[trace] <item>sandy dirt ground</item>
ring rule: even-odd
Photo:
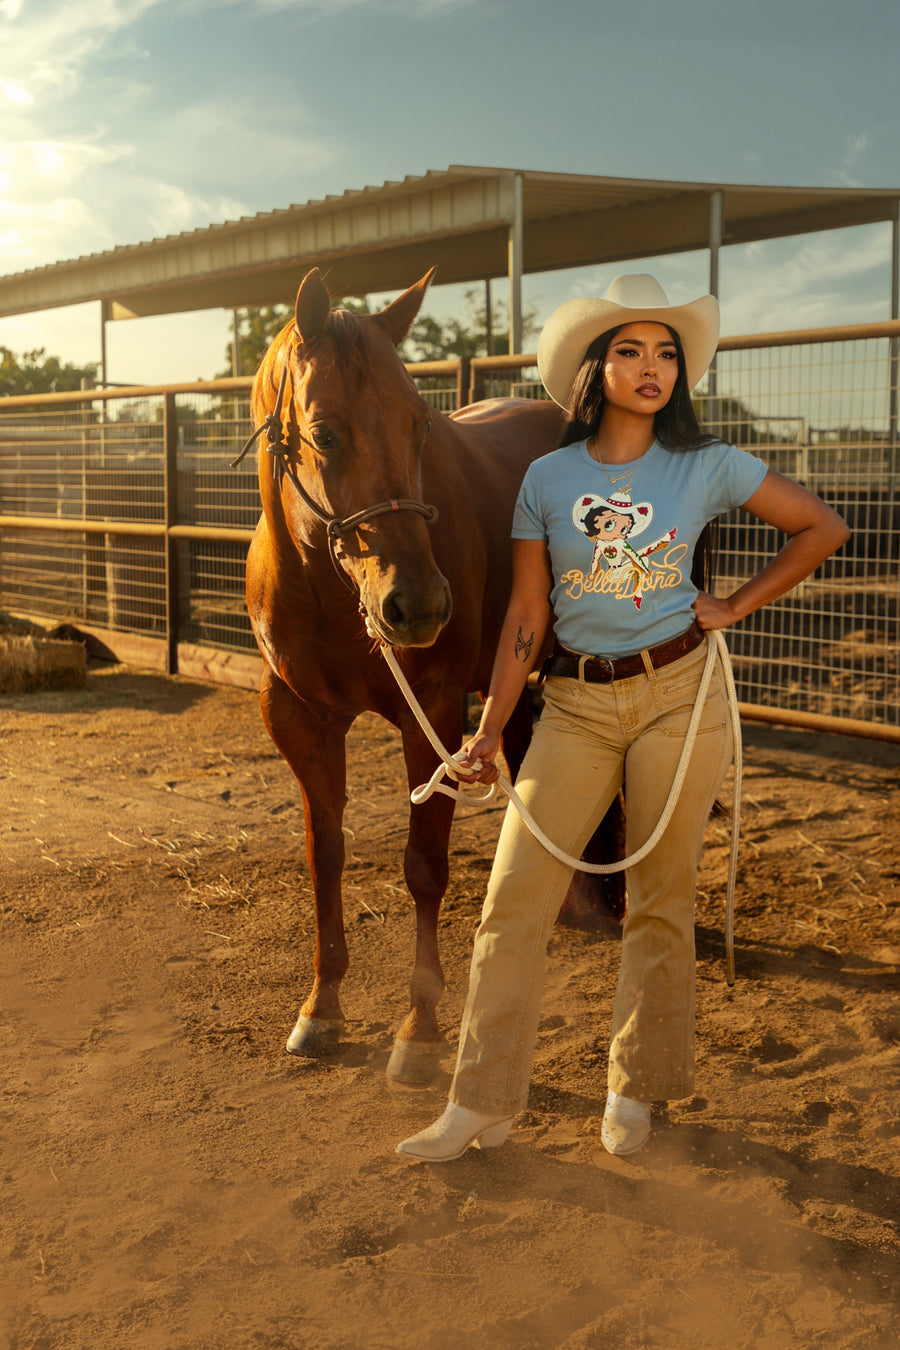
[[[651,1142],[633,1161],[613,1161],[599,1147],[608,1023],[620,945],[615,927],[556,928],[530,1102],[506,1146],[438,1167],[410,1164],[394,1154],[395,1143],[439,1114],[448,1083],[474,931],[501,814],[459,813],[440,942],[449,986],[442,1010],[448,1043],[440,1080],[426,1089],[399,1088],[384,1077],[394,1030],[406,1010],[414,922],[400,867],[407,811],[397,737],[385,724],[362,718],[351,735],[346,912],[352,964],[345,986],[346,1039],[329,1063],[287,1057],[282,1046],[310,982],[313,926],[299,791],[265,735],[253,694],[115,668],[93,671],[84,690],[0,697],[0,995],[2,1002],[0,1277],[0,1345],[16,1350],[469,1350],[639,1350],[892,1350],[900,1341],[900,1003],[900,751],[879,743],[748,726],[734,990],[724,984],[722,924],[727,854],[726,826],[711,821],[698,905],[699,1065],[697,1095],[658,1113]]]

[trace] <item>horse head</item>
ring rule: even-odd
[[[300,284],[293,319],[272,343],[255,378],[251,405],[257,421],[274,410],[282,377],[287,395],[280,410],[286,471],[275,475],[261,468],[260,479],[265,513],[280,512],[294,542],[308,567],[326,540],[336,567],[359,594],[360,608],[383,639],[395,647],[432,645],[451,614],[450,586],[434,561],[426,522],[437,513],[422,500],[422,459],[434,414],[420,394],[396,352],[419,310],[434,269],[377,315],[360,315],[330,308],[330,297],[316,268]]]

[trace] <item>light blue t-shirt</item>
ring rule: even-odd
[[[561,644],[577,652],[613,657],[630,654],[678,636],[691,625],[697,589],[689,580],[696,542],[705,525],[716,516],[746,502],[763,482],[768,467],[754,455],[717,441],[698,451],[668,451],[655,442],[635,464],[628,494],[627,464],[610,470],[621,481],[616,488],[582,441],[535,460],[527,470],[516,505],[512,533],[514,539],[542,539],[548,543],[553,581],[551,599],[555,615],[554,631]]]

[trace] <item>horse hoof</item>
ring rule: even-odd
[[[332,1055],[337,1050],[343,1026],[342,1021],[332,1021],[310,1018],[300,1014],[286,1044],[286,1051],[294,1056],[317,1058],[323,1058]]]
[[[386,1070],[387,1076],[395,1081],[410,1085],[421,1086],[432,1082],[439,1069],[441,1054],[444,1048],[444,1042],[420,1042],[408,1041],[396,1038]]]

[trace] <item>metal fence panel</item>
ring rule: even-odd
[[[743,702],[900,727],[900,502],[898,498],[896,427],[892,422],[892,338],[882,338],[725,350],[718,355],[714,395],[708,392],[698,400],[700,416],[726,440],[758,455],[771,467],[801,482],[841,513],[853,533],[844,548],[793,591],[735,626],[728,635],[739,695]],[[721,590],[727,594],[764,565],[784,541],[775,530],[737,511],[722,523]]]
[[[227,466],[251,431],[248,380],[178,387],[177,391],[158,390],[0,402],[0,608],[55,623],[65,620],[128,633],[170,638],[175,623],[178,641],[235,653],[256,651],[243,598],[247,540],[260,515],[255,455],[233,471]],[[732,339],[718,355],[714,383],[696,396],[705,425],[803,483],[836,507],[853,530],[850,542],[808,581],[729,631],[739,695],[744,705],[849,719],[888,731],[900,728],[900,508],[898,501],[896,336],[855,336],[824,342],[811,333],[794,342]],[[775,530],[738,511],[721,521],[719,591],[726,594],[766,564],[782,542]],[[533,364],[512,371],[507,367],[495,377],[480,370],[485,396],[545,397]],[[451,411],[456,405],[458,387],[430,370],[421,379],[422,393],[437,410]],[[178,432],[173,483],[167,496],[166,417],[174,415]]]

